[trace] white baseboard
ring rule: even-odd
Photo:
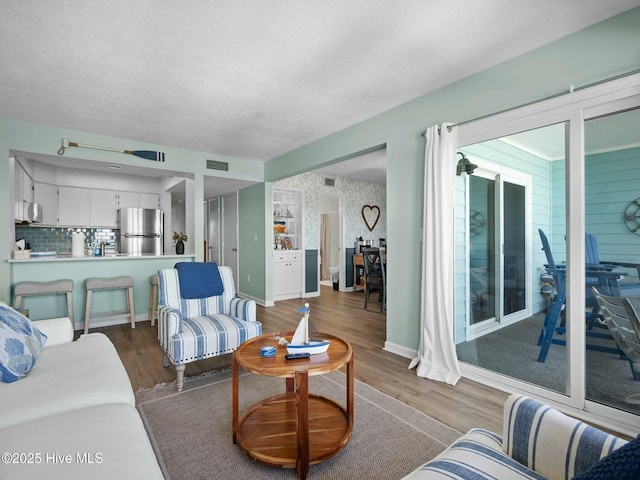
[[[265,302],[263,299],[259,299],[249,295],[239,292],[238,291],[238,296],[242,298],[251,299],[255,301],[257,305],[266,306],[264,307],[271,306],[273,306],[273,303],[271,301],[271,305],[269,305],[269,302]]]
[[[396,344],[392,342],[386,341],[383,349],[391,353],[401,356],[405,358],[412,359],[416,358],[418,354],[417,350],[415,350]]]
[[[131,324],[128,316],[119,315],[117,316],[97,318],[92,318],[89,325],[90,331],[95,328],[96,328],[127,324]],[[149,316],[147,312],[134,315],[135,322],[149,321]],[[84,323],[75,321],[73,326],[74,330],[84,330]]]

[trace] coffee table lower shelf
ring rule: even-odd
[[[296,393],[286,393],[267,398],[252,406],[239,421],[235,439],[237,444],[252,458],[266,465],[284,468],[296,468],[298,458],[296,408]],[[308,405],[309,465],[317,464],[330,458],[343,449],[349,441],[353,427],[343,406],[331,399],[320,395],[309,394]]]

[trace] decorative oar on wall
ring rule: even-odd
[[[65,153],[65,149],[69,147],[77,147],[122,153],[132,155],[145,159],[153,161],[164,162],[165,160],[165,155],[163,152],[159,152],[146,150],[137,150],[133,151],[129,150],[121,150],[108,147],[94,146],[76,143],[77,142],[71,142],[66,139],[62,139],[62,145],[58,151],[58,155],[62,155]]]

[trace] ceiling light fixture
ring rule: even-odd
[[[457,166],[456,175],[459,176],[471,175],[478,166],[470,162],[464,153],[460,152],[457,152],[457,155],[461,155],[462,157],[458,162]]]

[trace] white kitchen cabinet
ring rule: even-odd
[[[59,186],[58,209],[59,209],[58,220],[58,225],[63,226],[71,226],[86,227],[90,225],[91,217],[91,210],[90,206],[91,200],[91,190],[86,188]]]
[[[26,203],[30,203],[34,201],[33,191],[34,189],[34,182],[32,178],[25,171],[23,179],[23,201]]]
[[[25,173],[21,165],[16,160],[15,164],[14,177],[14,215],[15,221],[20,222],[24,220],[23,193],[24,186],[23,184]]]
[[[41,205],[43,215],[41,224],[45,225],[57,225],[58,221],[58,189],[57,185],[38,182],[34,182],[34,202],[35,202]]]
[[[302,251],[298,250],[290,250],[286,251],[273,251],[273,295],[275,301],[302,297],[303,289],[303,276]]]
[[[145,208],[156,209],[160,208],[160,202],[158,194],[146,193],[139,193],[139,208]]]
[[[33,180],[27,173],[19,162],[16,159],[15,163],[14,178],[14,216],[15,220],[20,222],[28,219],[27,210],[28,206],[33,200]]]
[[[117,198],[118,192],[109,190],[92,189],[90,192],[90,227],[104,227],[115,228],[116,226]]]
[[[117,208],[137,208],[139,205],[138,192],[118,192],[118,203]]]
[[[159,195],[151,193],[123,192],[118,192],[118,208],[150,208],[155,209],[159,208]]]
[[[117,228],[117,210],[123,208],[158,208],[159,202],[159,194],[154,194],[93,189],[91,191],[91,221],[90,225],[93,227],[100,227]]]

